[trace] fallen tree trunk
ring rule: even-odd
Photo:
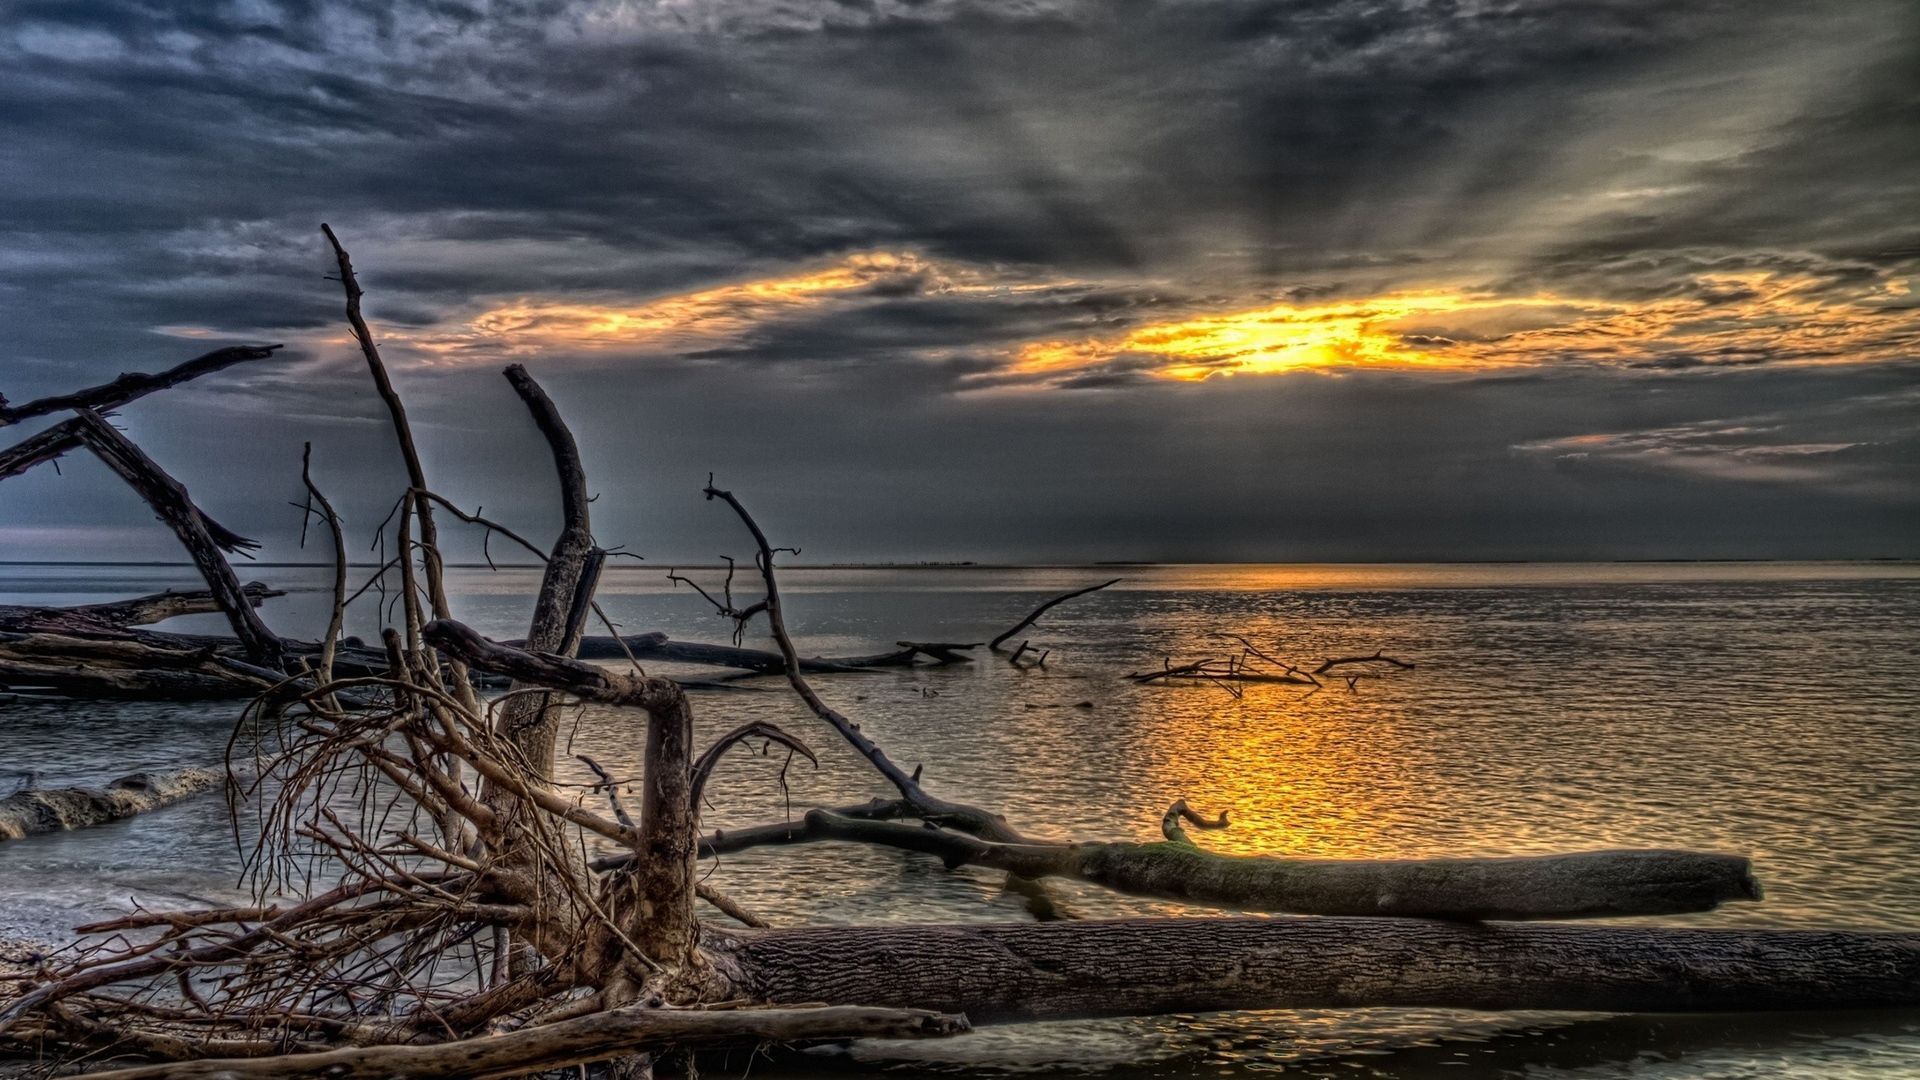
[[[0,800],[0,840],[16,840],[35,834],[77,829],[110,822],[153,810],[215,787],[220,778],[207,770],[190,768],[161,772],[142,772],[120,777],[102,788],[31,789],[17,792]]]
[[[124,1069],[88,1074],[98,1080],[289,1080],[387,1080],[392,1077],[491,1080],[601,1061],[618,1056],[691,1046],[871,1037],[912,1039],[953,1036],[969,1030],[964,1018],[925,1011],[842,1006],[782,1009],[676,1010],[630,1007],[443,1045],[386,1046],[250,1058],[213,1059]]]
[[[616,638],[609,636],[590,636],[582,639],[577,654],[581,659],[622,660],[630,654],[636,659],[724,667],[764,674],[783,674],[786,668],[780,653],[743,647],[671,640],[663,633],[653,632]],[[897,651],[861,656],[802,659],[798,661],[803,671],[811,673],[846,673],[882,668],[913,665],[924,650],[904,643]],[[526,648],[524,639],[502,642],[517,648]]]
[[[769,1000],[918,1007],[963,1014],[976,1024],[1249,1009],[1393,1007],[1630,1012],[1700,1012],[1902,1007],[1920,1006],[1920,934],[1474,923],[1380,918],[1100,919],[1049,923],[824,927],[708,933],[708,951],[750,995]]]
[[[112,634],[130,627],[147,625],[183,615],[219,613],[222,609],[210,590],[183,592],[167,591],[119,601],[62,607],[38,607],[18,605],[0,605],[0,630],[65,634]],[[241,596],[256,609],[264,600],[285,595],[285,591],[274,589],[260,582],[250,582],[240,588]]]
[[[45,689],[76,696],[143,697],[174,699],[226,699],[257,696],[280,680],[278,674],[208,648],[165,648],[142,641],[111,637],[72,637],[60,634],[0,632],[0,685],[15,689]]]
[[[1751,876],[1749,860],[1738,856],[1675,850],[1624,850],[1518,857],[1352,860],[1215,854],[1187,842],[1137,843],[996,843],[951,831],[812,810],[797,831],[768,832],[760,838],[769,844],[835,840],[881,845],[933,855],[953,866],[977,864],[1026,878],[1069,877],[1131,895],[1261,912],[1340,916],[1370,915],[1477,920],[1530,920],[1676,914],[1711,910],[1727,900],[1758,900],[1761,889]]]

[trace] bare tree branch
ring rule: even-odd
[[[999,652],[1003,643],[1036,622],[1039,617],[1052,608],[1062,603],[1080,596],[1105,589],[1117,583],[1123,579],[1116,578],[1101,583],[1065,593],[1054,597],[1042,603],[1018,623],[989,642],[989,648],[993,651]]]
[[[17,406],[8,405],[0,396],[0,428],[27,419],[73,409],[110,411],[146,395],[240,363],[271,358],[283,345],[274,344],[262,346],[234,346],[216,350],[158,373],[123,373],[111,382],[66,394],[46,397]]]

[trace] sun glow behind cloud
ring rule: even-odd
[[[1455,339],[1414,329],[1427,323],[1457,325],[1462,318],[1478,324],[1541,322],[1540,313],[1568,310],[1568,302],[1555,298],[1499,298],[1429,290],[1314,305],[1289,304],[1142,326],[1118,337],[1036,341],[1021,347],[1015,368],[1022,373],[1043,374],[1084,369],[1124,356],[1147,359],[1151,373],[1169,379],[1192,380],[1233,373],[1265,374],[1299,369],[1371,366],[1432,367],[1480,366],[1475,359],[1453,351]]]
[[[987,365],[962,381],[973,388],[1095,385],[1369,368],[1458,373],[1563,363],[1660,368],[1762,363],[1862,363],[1912,358],[1920,344],[1920,312],[1901,279],[1856,280],[1774,269],[1693,272],[1654,292],[1631,297],[1568,295],[1544,289],[1518,293],[1477,287],[1435,288],[1234,307],[1220,300],[1186,303],[1174,297],[1093,316],[1068,304],[1023,335],[941,348],[904,346],[883,359],[907,363],[969,352]],[[830,263],[658,297],[605,299],[522,297],[496,302],[453,324],[395,333],[431,363],[458,363],[546,353],[633,360],[725,354],[751,360],[757,343],[779,342],[793,326],[840,326],[852,338],[883,311],[898,314],[928,301],[975,311],[985,326],[1018,305],[1034,311],[1034,301],[1121,293],[1128,285],[1040,279],[999,268],[941,261],[914,252],[869,251]]]
[[[1465,291],[1400,292],[1322,304],[1285,304],[1141,326],[1117,336],[1037,341],[1021,347],[1014,370],[1044,383],[1071,372],[1118,366],[1159,378],[1181,380],[1310,369],[1381,368],[1476,370],[1535,365],[1559,361],[1659,367],[1762,362],[1866,362],[1910,358],[1920,343],[1920,312],[1911,305],[1903,282],[1837,292],[1822,277],[1756,272],[1697,274],[1679,295],[1630,301],[1543,293],[1517,297]]]

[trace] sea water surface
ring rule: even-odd
[[[1216,850],[1362,858],[1536,853],[1628,846],[1685,846],[1751,854],[1767,899],[1667,921],[1686,925],[1920,929],[1920,564],[1663,564],[794,569],[784,577],[790,623],[806,654],[877,652],[899,639],[974,641],[996,634],[1049,594],[1120,575],[1122,583],[1056,609],[1025,637],[1050,650],[1045,669],[1018,671],[1002,660],[819,678],[822,693],[937,792],[1000,809],[1024,831],[1063,838],[1151,840],[1170,801],[1232,811],[1233,827],[1199,837]],[[935,1044],[870,1044],[820,1055],[816,1064],[740,1062],[732,1074],[794,1077],[819,1071],[899,1075],[1537,1077],[1887,1077],[1920,1075],[1920,1014],[1664,1017],[1384,1010],[1255,1012],[1002,1027]],[[0,845],[0,933],[41,937],[128,905],[232,899],[241,855],[223,801],[210,796],[109,827]],[[774,923],[1031,919],[999,875],[891,851],[823,844],[728,855],[712,881]],[[137,769],[218,762],[235,720],[236,705],[0,701],[0,791],[31,771],[37,784],[97,783]],[[816,770],[737,752],[712,783],[708,824],[737,827],[887,792],[881,780],[772,679],[695,697],[703,738],[754,717],[779,721],[822,753]],[[1239,650],[1234,634],[1297,664],[1383,649],[1418,666],[1320,690],[1252,684],[1237,698],[1212,685],[1136,686],[1124,673]],[[195,585],[187,567],[0,565],[0,603],[80,603]],[[723,642],[729,627],[656,568],[610,569],[599,597],[624,629]],[[521,635],[538,571],[460,568],[449,575],[457,615],[493,636]],[[568,746],[629,777],[639,770],[640,731],[632,715],[584,708],[568,724]],[[282,633],[314,636],[324,622],[327,582],[317,568],[257,567],[252,575],[295,591],[263,609]],[[1075,916],[1204,913],[1054,883],[1055,903]],[[192,617],[168,628],[218,630],[218,617]]]

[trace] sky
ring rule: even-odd
[[[521,362],[547,387],[578,435],[591,481],[596,538],[667,563],[743,552],[737,528],[699,493],[711,472],[807,561],[1366,560],[1920,556],[1920,8],[1907,0],[450,0],[176,2],[0,0],[0,391],[16,403],[243,342],[285,342],[284,354],[128,405],[116,420],[227,526],[264,541],[263,559],[327,558],[298,544],[302,443],[361,556],[404,484],[389,428],[346,327],[321,221],[348,245],[436,490],[545,539],[558,525],[550,459],[499,369]],[[99,463],[78,455],[0,484],[0,559],[177,559],[173,538]],[[453,558],[477,556],[477,535],[450,528]]]

